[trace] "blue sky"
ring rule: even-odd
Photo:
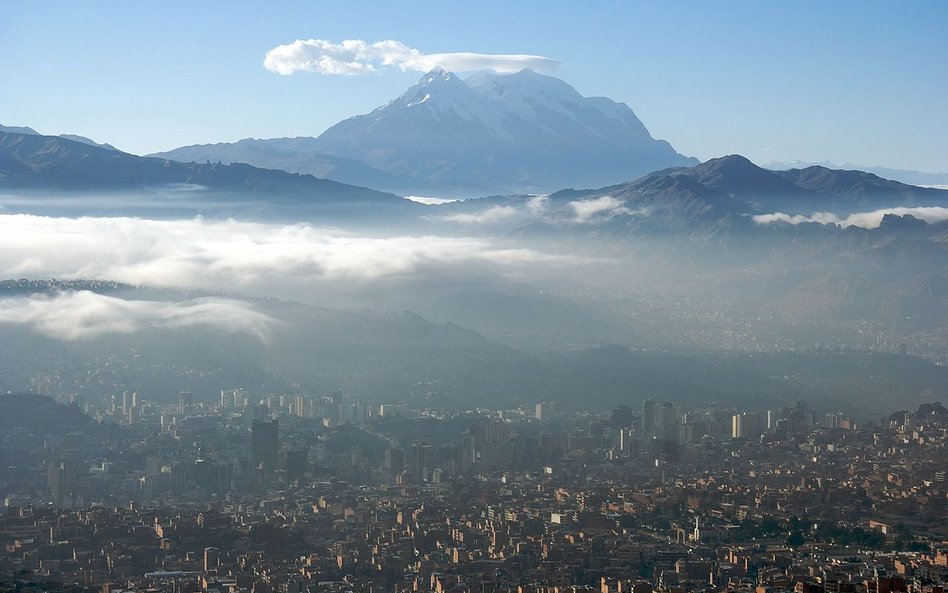
[[[417,80],[422,74],[390,67],[365,76],[331,76],[305,72],[284,76],[263,67],[266,51],[298,39],[397,41],[425,53],[539,54],[561,63],[553,72],[587,96],[602,95],[630,104],[654,136],[670,141],[680,152],[703,159],[738,152],[757,162],[799,160],[874,165],[948,172],[948,1],[725,2],[469,2],[175,2],[57,2],[0,0],[0,124],[31,126],[44,133],[77,133],[140,154],[191,144],[261,137],[316,135],[335,122],[387,102]]]

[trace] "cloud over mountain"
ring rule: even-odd
[[[389,277],[419,275],[436,266],[508,266],[549,260],[547,255],[527,249],[512,251],[483,238],[431,236],[358,236],[338,229],[314,227],[308,224],[271,224],[197,219],[166,221],[129,218],[58,218],[29,215],[0,215],[0,277],[77,278],[112,280],[134,284],[217,289],[230,287],[244,291],[266,293],[275,283],[299,287],[342,280],[365,281]]]
[[[458,213],[441,217],[442,220],[463,224],[492,224],[518,216],[519,212],[514,206],[496,205],[480,212],[468,213]]]
[[[619,214],[630,214],[631,212],[628,208],[624,206],[624,202],[610,195],[598,197],[598,198],[574,201],[569,203],[570,208],[575,212],[575,221],[582,223],[587,222],[594,218],[599,216],[610,217]]]
[[[501,73],[511,73],[526,68],[544,71],[552,70],[558,65],[557,61],[543,56],[519,54],[486,54],[463,52],[425,54],[398,41],[386,40],[370,43],[363,40],[344,40],[338,43],[322,39],[296,40],[291,43],[277,46],[267,52],[264,61],[265,68],[280,75],[289,75],[299,72],[312,72],[327,75],[362,75],[377,72],[384,67],[396,67],[404,71],[417,71],[426,72],[436,67],[440,67],[454,71],[491,70]]]
[[[928,207],[898,207],[881,209],[864,212],[858,212],[842,217],[830,212],[817,212],[808,216],[802,215],[791,215],[781,212],[753,216],[753,220],[759,224],[769,224],[777,222],[789,223],[794,225],[806,222],[814,222],[822,224],[836,224],[844,227],[855,226],[870,229],[879,227],[886,214],[900,216],[909,215],[929,223],[934,223],[948,220],[948,208],[935,206]]]
[[[249,304],[231,299],[205,298],[176,302],[128,300],[86,291],[70,291],[51,296],[35,295],[0,300],[0,324],[27,325],[37,332],[59,340],[70,341],[89,339],[108,334],[129,334],[146,328],[171,329],[196,326],[211,327],[231,333],[249,333],[264,342],[269,342],[271,327],[275,321],[265,314],[254,310]]]

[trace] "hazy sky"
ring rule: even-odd
[[[823,2],[560,2],[556,1],[378,2],[345,1],[271,2],[56,2],[0,0],[0,124],[31,126],[43,133],[77,133],[140,154],[192,144],[260,137],[316,135],[342,118],[366,112],[398,95],[421,76],[417,69],[442,59],[432,53],[529,54],[540,67],[560,63],[550,73],[566,80],[587,96],[602,95],[630,104],[655,137],[667,139],[682,153],[703,159],[738,152],[760,163],[784,160],[827,161],[948,172],[948,3],[943,0],[902,2],[845,1]],[[373,71],[361,75],[330,75],[308,72],[283,75],[263,67],[268,50],[299,40],[318,39],[337,44],[345,40],[396,41],[395,51],[364,52],[355,67]]]

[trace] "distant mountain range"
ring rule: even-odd
[[[60,134],[58,137],[93,146],[114,150],[117,150],[112,145],[105,143],[98,143],[86,137],[73,134]],[[38,136],[43,135],[29,127],[9,126],[0,125],[0,132],[18,133]]]
[[[279,204],[292,208],[325,207],[358,209],[363,216],[372,216],[372,208],[359,208],[363,203],[388,205],[387,211],[413,208],[413,204],[395,195],[300,174],[259,168],[244,164],[183,163],[162,159],[136,156],[113,149],[69,139],[63,136],[46,136],[24,133],[0,132],[0,189],[54,192],[98,192],[187,191],[195,197],[210,197],[238,204],[249,201],[264,203],[270,209]]]
[[[769,163],[764,163],[763,167],[773,170],[804,169],[813,166],[819,166],[831,169],[856,170],[875,174],[886,179],[894,180],[907,184],[919,186],[946,186],[941,189],[948,189],[948,173],[942,172],[929,172],[845,163],[841,165],[827,161],[819,162],[808,162],[800,161],[784,162],[776,161]]]
[[[566,228],[582,232],[613,232],[621,234],[687,233],[754,227],[751,215],[777,213],[806,216],[825,211],[841,218],[852,213],[897,207],[948,206],[948,191],[917,187],[883,179],[870,173],[833,170],[818,166],[784,171],[772,171],[759,167],[739,154],[712,159],[692,167],[680,167],[653,172],[626,183],[589,190],[562,190],[541,198],[526,196],[495,197],[455,202],[435,207],[444,220],[466,222],[497,207],[515,208],[521,216],[508,215],[501,222],[508,227],[559,232]]]
[[[656,169],[697,164],[697,160],[679,155],[667,142],[654,139],[628,106],[602,97],[585,98],[566,82],[528,70],[506,75],[481,73],[464,80],[438,67],[397,98],[367,114],[351,117],[331,127],[317,138],[243,140],[237,143],[191,146],[152,155],[181,161],[246,162],[260,166],[322,175],[348,183],[365,184],[388,191],[465,197],[503,193],[544,192],[566,187],[596,187],[632,179]]]
[[[833,170],[818,166],[774,172],[760,167],[739,155],[724,156],[693,166],[661,169],[624,183],[587,190],[560,190],[542,198],[543,209],[527,208],[528,201],[537,199],[524,194],[468,200],[427,208],[394,195],[306,175],[258,168],[247,164],[189,163],[133,155],[59,137],[0,132],[0,188],[25,190],[114,192],[187,187],[189,197],[201,203],[254,201],[262,204],[267,214],[285,218],[306,217],[301,209],[316,207],[344,208],[354,217],[373,219],[400,213],[437,222],[448,220],[470,221],[496,205],[519,211],[522,216],[507,216],[501,221],[511,228],[525,224],[560,227],[568,225],[596,226],[626,232],[692,232],[722,226],[734,228],[752,224],[748,215],[776,213],[805,216],[825,211],[839,216],[885,208],[931,206],[948,207],[948,191],[907,185],[860,171]]]
[[[533,401],[549,397],[567,401],[577,393],[594,393],[604,401],[620,403],[634,384],[642,397],[672,392],[706,399],[799,397],[825,393],[823,380],[798,381],[788,390],[772,377],[792,376],[824,355],[812,355],[797,367],[795,354],[774,354],[774,367],[752,382],[741,369],[704,383],[721,361],[684,362],[661,354],[605,350],[586,355],[543,359],[489,342],[497,338],[530,345],[615,343],[645,347],[688,344],[698,347],[753,347],[757,344],[861,344],[864,329],[908,343],[908,348],[942,356],[948,305],[948,220],[930,224],[909,216],[887,215],[875,229],[814,224],[762,224],[752,217],[780,212],[807,220],[817,211],[839,216],[897,207],[937,206],[948,210],[948,191],[909,186],[860,171],[840,171],[817,166],[770,172],[735,154],[695,165],[660,169],[626,182],[593,189],[564,189],[550,194],[494,196],[426,207],[393,195],[303,175],[239,164],[187,163],[135,156],[58,137],[0,131],[0,206],[3,212],[31,212],[57,216],[116,215],[114,210],[90,210],[82,196],[116,193],[130,216],[156,216],[145,207],[157,188],[169,188],[180,211],[159,210],[157,216],[187,217],[208,213],[207,202],[260,205],[223,214],[247,221],[267,216],[293,222],[337,223],[324,213],[340,209],[370,229],[417,236],[488,236],[504,254],[527,248],[550,256],[563,277],[501,283],[475,265],[434,266],[430,276],[395,279],[343,295],[346,305],[419,313],[435,325],[408,315],[393,318],[284,305],[265,306],[281,322],[272,358],[252,339],[223,339],[212,331],[195,343],[189,333],[170,343],[162,332],[153,332],[155,352],[169,359],[205,360],[207,368],[227,370],[221,375],[207,374],[207,392],[226,374],[241,382],[276,385],[266,368],[268,362],[291,369],[311,385],[333,385],[378,396],[397,393],[399,399],[455,397],[455,402]],[[838,398],[874,385],[880,402],[918,371],[909,367],[890,375],[891,383],[875,385],[877,358],[840,353],[833,358],[852,367],[838,381]],[[0,359],[17,372],[52,348],[50,340],[30,338],[30,329],[0,327]],[[128,352],[137,336],[102,339],[107,351]],[[418,384],[396,383],[419,359],[426,362]],[[938,366],[915,393],[945,384]],[[849,392],[851,373],[864,373],[859,388]],[[366,345],[374,335],[385,335],[365,355]],[[460,323],[484,334],[463,331],[445,322]],[[530,263],[510,278],[529,274]],[[160,377],[159,383],[185,389]]]
[[[166,152],[156,153],[148,156],[181,162],[212,163],[245,163],[264,168],[313,175],[317,177],[331,179],[344,183],[382,189],[401,194],[426,193],[435,192],[435,186],[426,182],[380,170],[360,161],[321,153],[316,146],[316,139],[311,137],[263,139],[244,139],[234,143],[223,143],[187,146]]]
[[[694,167],[672,169],[653,173],[624,186],[626,190],[639,193],[653,191],[657,188],[687,180],[715,193],[717,203],[727,206],[736,213],[781,212],[792,214],[810,214],[814,212],[827,211],[841,214],[887,207],[905,207],[946,204],[948,192],[936,189],[916,187],[881,178],[873,174],[859,171],[834,170],[819,166],[777,171],[761,168],[739,154],[709,160]],[[739,201],[739,207],[724,197]]]

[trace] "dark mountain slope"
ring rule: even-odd
[[[794,186],[821,194],[825,194],[845,198],[858,205],[872,206],[883,200],[890,203],[894,197],[906,205],[923,204],[931,200],[944,200],[944,190],[914,186],[882,178],[874,174],[861,171],[829,169],[821,166],[812,166],[808,168],[774,172],[775,174],[791,182]]]
[[[430,188],[414,179],[379,170],[359,161],[322,153],[317,148],[315,138],[309,137],[258,139],[249,138],[233,143],[222,143],[187,146],[147,156],[183,162],[198,162],[245,163],[260,167],[313,175],[320,178],[327,178],[344,183],[375,188],[384,188],[389,191],[402,192],[412,191],[417,192]]]
[[[838,171],[814,167],[799,171],[775,172],[758,167],[741,155],[728,155],[694,166],[660,170],[623,184],[583,190],[567,189],[545,196],[543,212],[526,207],[530,198],[523,195],[472,200],[438,206],[436,211],[446,213],[446,219],[465,213],[484,213],[487,209],[507,206],[520,209],[521,217],[506,216],[502,221],[511,229],[525,229],[526,234],[563,233],[602,236],[652,235],[672,232],[705,236],[758,228],[751,217],[758,214],[780,213],[808,216],[818,212],[830,212],[841,219],[852,213],[899,207],[932,206],[948,207],[948,191],[910,186],[857,171]],[[907,230],[911,220],[899,225],[890,219],[888,227]]]
[[[153,158],[140,157],[117,151],[57,137],[8,133],[0,133],[0,187],[10,189],[84,191],[112,191],[133,190],[179,184],[187,184],[218,192],[227,192],[234,197],[253,195],[273,199],[289,196],[314,202],[364,202],[401,205],[405,201],[396,196],[314,177],[258,168],[242,164],[233,165],[185,163]]]

